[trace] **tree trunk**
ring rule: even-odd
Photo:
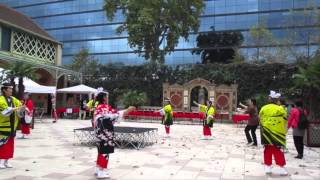
[[[18,87],[19,91],[18,92],[18,97],[16,98],[22,99],[23,98],[24,88],[23,81],[23,77],[19,77]]]
[[[13,78],[10,78],[10,83],[13,87],[12,94],[15,98],[17,94],[16,92],[16,88],[14,87],[16,87],[14,79],[15,79],[15,77],[11,77]]]

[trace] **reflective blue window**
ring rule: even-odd
[[[70,1],[52,0],[0,0],[0,2],[8,5],[12,7],[17,7],[17,10],[26,14],[34,19],[34,21],[44,28],[54,37],[58,40],[64,43],[63,48],[63,63],[69,62],[72,56],[79,51],[79,49],[85,47],[100,61],[105,63],[110,62],[123,62],[127,64],[144,63],[144,59],[133,53],[133,49],[129,47],[126,37],[128,33],[117,34],[116,29],[124,19],[120,11],[116,13],[115,18],[112,22],[108,21],[102,8],[105,0],[74,0]],[[205,0],[206,5],[200,21],[199,32],[210,31],[241,30],[244,37],[244,41],[243,46],[252,46],[253,44],[250,39],[249,29],[259,22],[265,22],[270,29],[275,38],[286,38],[293,32],[295,32],[295,36],[291,38],[297,43],[302,44],[315,43],[315,35],[320,33],[312,28],[304,28],[303,26],[314,26],[316,21],[315,15],[306,11],[288,11],[293,8],[298,8],[302,9],[307,7],[320,6],[320,0]],[[196,63],[200,61],[200,56],[190,54],[190,49],[195,48],[197,35],[191,34],[188,42],[180,38],[175,51],[165,57],[168,64]],[[257,51],[257,48],[241,48],[241,50],[249,59],[253,59]],[[305,53],[306,48],[303,46],[298,48]],[[295,26],[295,28],[290,27]]]
[[[0,33],[1,31],[0,38],[1,42],[0,46],[0,50],[6,51],[10,51],[11,39],[11,29],[7,28],[2,26],[2,28],[0,25]]]

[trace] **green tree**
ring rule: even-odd
[[[201,54],[202,63],[204,64],[211,63],[228,63],[232,62],[232,60],[235,54],[235,50],[233,49],[240,47],[244,39],[242,33],[239,31],[229,31],[221,32],[209,31],[211,32],[200,33],[197,37],[196,42],[197,40],[197,46],[199,49],[193,51],[192,53],[199,54]]]
[[[255,25],[250,28],[250,36],[251,44],[249,45],[253,45],[258,48],[257,49],[255,56],[253,56],[253,60],[256,61],[269,62],[284,63],[288,62],[290,56],[295,57],[296,57],[291,50],[295,48],[294,47],[295,39],[289,36],[287,36],[280,38],[276,38],[272,33],[266,26],[264,22],[262,22]],[[292,29],[292,26],[291,28],[287,28],[289,29],[287,30]]]
[[[93,60],[89,61],[86,65],[86,67],[84,73],[84,83],[86,83],[90,82],[98,77],[99,66],[100,66],[99,62],[96,60]]]
[[[268,94],[264,93],[259,93],[255,95],[254,98],[255,100],[256,98],[257,106],[258,110],[261,110],[259,109],[268,103]]]
[[[128,42],[130,47],[136,51],[139,55],[144,57],[145,59],[160,63],[164,63],[164,56],[168,53],[172,52],[177,45],[180,37],[188,40],[190,32],[197,32],[199,27],[199,20],[198,18],[202,11],[204,6],[203,0],[105,0],[104,8],[109,20],[113,20],[115,14],[120,8],[125,18],[124,23],[117,28],[117,32],[121,33],[125,31],[128,33]]]
[[[146,103],[146,93],[135,91],[137,90],[130,90],[122,96],[122,100],[125,107],[134,106],[136,106],[137,107],[142,105]]]
[[[296,88],[300,88],[302,89],[302,93],[305,103],[310,111],[310,117],[315,120],[316,119],[320,118],[320,56],[315,56],[317,57],[312,58],[310,62],[307,66],[300,66],[298,70],[298,73],[294,75],[294,80],[296,87]]]
[[[318,3],[314,0],[309,0],[308,3],[303,10],[291,10],[289,16],[289,20],[283,25],[291,28],[287,28],[287,35],[286,40],[289,41],[288,46],[289,51],[292,56],[299,60],[308,60],[315,55],[312,51],[314,44],[320,44],[320,12]],[[295,44],[298,39],[300,43],[304,43],[304,49],[301,51],[297,51],[294,44]],[[294,26],[299,28],[292,28]]]
[[[257,48],[256,56],[252,57],[255,58],[252,60],[257,61],[263,60],[261,61],[266,61],[270,60],[267,54],[268,54],[266,50],[266,46],[274,44],[274,39],[272,34],[270,30],[268,30],[265,24],[266,23],[258,23],[250,28],[250,37],[252,45],[256,46]]]
[[[245,62],[245,58],[242,54],[240,50],[241,49],[235,48],[234,51],[235,52],[232,60],[233,63],[239,63],[237,64],[241,63],[244,63]]]
[[[71,64],[67,65],[67,67],[75,71],[81,72],[84,78],[84,82],[86,83],[89,82],[96,77],[98,73],[98,69],[99,65],[98,61],[94,59],[94,57],[89,55],[89,50],[84,48],[81,48],[80,50],[74,57]]]
[[[24,62],[15,62],[7,66],[8,73],[7,71],[8,78],[10,79],[11,84],[13,84],[14,86],[13,91],[13,95],[17,97],[18,98],[22,98],[23,96],[24,90],[25,88],[23,84],[23,78],[26,77],[31,79],[35,79],[36,78],[36,74],[35,72],[36,70],[32,64],[28,64]],[[15,91],[15,83],[13,79],[18,78],[18,92]]]

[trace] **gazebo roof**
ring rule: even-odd
[[[21,13],[16,10],[6,6],[7,5],[1,4],[0,5],[0,23],[6,24],[6,25],[14,27],[21,30],[48,40],[57,43],[62,44],[56,40],[48,34],[45,30],[40,27],[29,17]]]

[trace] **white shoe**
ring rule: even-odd
[[[264,170],[265,170],[265,174],[271,174],[272,172],[271,166],[265,165]]]
[[[247,143],[247,146],[251,146],[255,143],[253,142],[249,143]]]
[[[110,178],[109,174],[105,171],[102,169],[103,170],[99,169],[98,171],[97,178],[98,179]]]
[[[213,137],[212,136],[208,136],[207,139],[208,140],[213,140]]]
[[[6,168],[13,168],[13,166],[7,161],[9,160],[5,160],[4,165]]]
[[[94,168],[96,169],[95,170],[94,175],[97,176],[100,169],[98,166]]]
[[[286,168],[280,167],[279,167],[275,169],[275,173],[282,176],[287,176],[288,174],[288,172],[284,169]]]
[[[0,169],[5,169],[6,168],[5,164],[5,160],[1,159],[0,160]]]
[[[20,134],[22,135],[18,137],[20,139],[24,139],[25,138],[24,134]]]
[[[201,137],[203,138],[199,138],[202,140],[208,140],[208,137],[206,136]]]

